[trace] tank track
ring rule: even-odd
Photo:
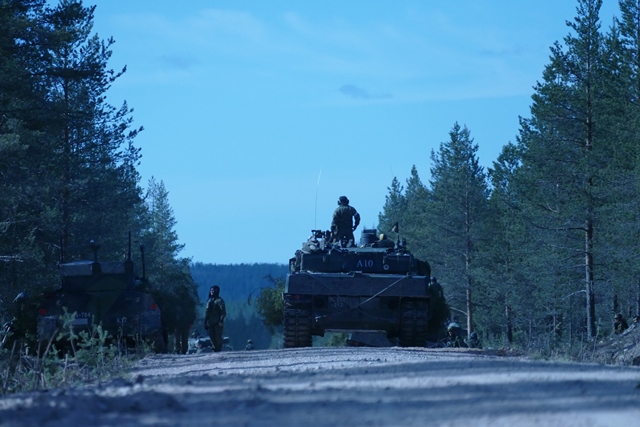
[[[400,347],[425,347],[427,339],[428,315],[428,301],[424,300],[404,299],[401,304],[401,327],[399,341]]]
[[[312,347],[311,319],[311,299],[295,299],[291,296],[287,295],[284,302],[284,348]]]

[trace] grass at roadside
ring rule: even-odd
[[[16,340],[10,348],[0,349],[0,396],[12,393],[50,389],[104,381],[112,378],[125,376],[128,369],[138,360],[152,353],[151,347],[143,343],[132,349],[114,344],[121,340],[114,340],[99,325],[86,332],[76,333],[72,326],[73,314],[63,318],[63,325],[47,344],[41,342],[37,349],[30,348],[25,344],[29,340]]]

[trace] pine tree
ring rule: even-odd
[[[177,223],[168,199],[169,193],[162,181],[156,181],[153,177],[149,180],[146,198],[147,211],[146,222],[146,228],[140,239],[144,242],[148,264],[148,276],[153,289],[153,294],[162,312],[163,329],[165,330],[165,341],[170,342],[170,334],[177,330],[182,318],[195,318],[195,309],[199,301],[197,285],[193,279],[189,267],[190,259],[180,257],[179,253],[183,250],[184,244],[178,243],[178,236],[175,228]]]
[[[437,248],[439,264],[442,272],[439,274],[447,295],[447,300],[452,308],[463,305],[467,320],[467,327],[470,333],[474,328],[473,316],[474,310],[472,293],[474,286],[479,285],[475,262],[478,255],[478,244],[487,237],[484,225],[488,218],[488,191],[485,173],[478,160],[477,155],[478,146],[473,141],[467,128],[455,123],[449,134],[450,140],[441,144],[438,153],[432,151],[431,158],[430,200],[426,212],[432,228],[430,239],[433,248]]]
[[[404,189],[396,177],[394,177],[392,181],[391,186],[386,189],[390,192],[385,197],[385,203],[383,207],[383,211],[379,213],[378,220],[378,228],[381,233],[388,233],[393,227],[396,222],[401,223],[406,209],[406,200],[403,193]]]
[[[607,192],[606,176],[601,173],[609,159],[605,130],[599,124],[606,106],[603,52],[603,42],[598,15],[601,5],[601,0],[579,0],[575,21],[566,23],[576,34],[565,37],[566,51],[557,42],[552,49],[551,63],[544,69],[543,82],[536,85],[531,111],[532,119],[522,121],[521,138],[523,157],[523,170],[520,193],[526,202],[526,212],[533,227],[540,229],[549,256],[544,265],[550,270],[543,284],[554,291],[547,294],[548,306],[560,306],[565,295],[575,292],[574,284],[579,283],[581,268],[586,299],[587,336],[595,336],[596,309],[594,284],[596,271],[594,256],[597,216]]]
[[[146,196],[146,201],[148,210],[147,227],[143,238],[147,244],[149,253],[153,255],[155,263],[161,268],[165,265],[170,265],[175,262],[179,254],[184,249],[184,244],[178,243],[178,237],[175,228],[177,224],[173,211],[168,198],[169,194],[162,180],[158,181],[153,176],[149,181]]]
[[[611,307],[615,311],[625,311],[628,315],[640,313],[640,244],[640,200],[637,196],[640,187],[640,141],[640,0],[620,0],[621,19],[616,19],[616,24],[607,40],[611,86],[608,92],[612,106],[607,124],[612,131],[612,150],[614,150],[616,173],[614,177],[617,185],[613,186],[615,201],[608,214],[615,229],[611,231],[611,237],[603,256],[617,256],[612,266],[613,273],[610,278],[613,283],[612,300],[619,296],[623,307]]]
[[[47,283],[56,279],[48,270],[47,255],[55,252],[52,246],[47,247],[38,242],[42,231],[41,218],[48,213],[47,203],[49,199],[43,197],[46,187],[42,177],[44,171],[34,168],[33,157],[34,147],[39,147],[42,134],[37,122],[33,119],[34,113],[41,108],[43,101],[38,91],[34,89],[32,70],[34,63],[39,59],[38,47],[41,42],[44,0],[4,2],[0,5],[0,195],[0,281],[6,285],[0,287],[0,302],[10,302],[18,292],[34,293],[38,283]]]
[[[516,145],[509,143],[503,149],[488,174],[491,180],[490,219],[488,226],[491,231],[490,238],[481,245],[482,281],[488,284],[477,297],[484,302],[483,319],[479,320],[480,324],[495,337],[503,337],[508,345],[516,344],[516,331],[527,331],[530,324],[535,324],[540,310],[531,299],[533,279],[540,270],[538,266],[530,267],[530,261],[537,250],[535,238],[521,216],[521,203],[518,188],[514,183],[521,170],[521,154]],[[525,346],[528,340],[522,338],[517,343]]]
[[[0,281],[10,284],[0,289],[0,300],[9,302],[18,291],[36,293],[57,283],[57,265],[61,257],[68,261],[92,256],[87,242],[94,238],[102,247],[101,256],[107,259],[119,259],[125,251],[128,230],[138,235],[142,227],[143,205],[137,169],[141,153],[132,143],[140,129],[132,129],[131,111],[125,103],[118,109],[106,103],[105,95],[111,84],[125,71],[115,72],[106,66],[111,56],[112,38],[102,42],[97,35],[91,35],[94,7],[84,7],[80,1],[64,0],[52,8],[44,0],[0,1],[0,192],[3,196],[0,202]]]
[[[44,228],[43,240],[57,242],[62,236],[62,251],[70,258],[85,255],[87,242],[91,239],[99,240],[107,256],[114,256],[121,251],[123,237],[135,222],[134,218],[142,202],[137,173],[132,173],[130,165],[137,163],[140,155],[131,143],[139,130],[131,130],[132,120],[127,106],[117,109],[106,102],[105,95],[111,85],[125,70],[115,72],[107,67],[114,39],[102,40],[92,33],[94,7],[84,7],[79,0],[63,0],[55,7],[46,9],[44,20],[47,37],[40,50],[42,60],[30,71],[39,78],[35,85],[46,101],[45,108],[38,118],[45,136],[32,157],[47,172],[46,179],[49,199],[55,201]]]
[[[405,220],[402,226],[402,235],[406,236],[413,254],[420,259],[428,261],[430,256],[434,256],[430,252],[429,241],[431,229],[427,219],[426,213],[429,196],[429,191],[420,178],[415,164],[411,169],[410,176],[406,182],[405,199],[406,203],[404,216]]]

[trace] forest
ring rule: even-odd
[[[533,89],[529,116],[520,118],[519,132],[487,170],[480,166],[472,133],[464,124],[453,123],[447,139],[431,155],[427,181],[422,181],[416,164],[405,183],[393,178],[379,216],[378,231],[387,233],[397,221],[400,235],[418,257],[428,261],[444,290],[455,320],[478,332],[485,342],[553,353],[577,353],[595,339],[611,334],[613,316],[618,312],[629,318],[640,312],[640,181],[640,0],[619,0],[620,14],[609,28],[603,28],[599,15],[602,0],[577,0],[576,16],[567,21],[569,35],[551,46],[549,61]],[[91,34],[95,8],[76,0],[63,0],[53,7],[44,0],[0,0],[0,280],[0,321],[8,319],[12,298],[20,292],[35,294],[58,284],[57,265],[62,260],[91,259],[89,240],[99,242],[101,259],[122,259],[126,252],[128,234],[146,249],[148,279],[170,300],[183,285],[201,305],[209,286],[218,280],[231,309],[230,321],[256,325],[256,311],[247,303],[256,288],[266,287],[286,271],[261,264],[226,270],[224,266],[198,264],[180,255],[175,219],[163,181],[152,177],[144,187],[138,171],[142,153],[134,141],[143,128],[134,124],[131,106],[110,104],[105,100],[111,84],[127,71],[108,68],[114,41]],[[238,326],[238,337],[250,334]]]
[[[134,246],[144,245],[147,260],[146,276],[154,286],[157,298],[170,301],[185,290],[196,300],[197,288],[189,269],[189,260],[179,255],[184,245],[179,244],[175,229],[176,223],[163,181],[152,178],[143,189],[138,170],[142,153],[133,141],[143,128],[134,126],[131,108],[124,102],[118,107],[105,102],[110,85],[127,70],[113,70],[108,67],[113,39],[102,40],[92,33],[95,6],[87,7],[80,1],[64,0],[52,8],[45,0],[0,1],[0,195],[0,319],[3,323],[14,315],[13,298],[22,292],[32,297],[59,285],[58,263],[93,258],[89,243],[92,239],[101,247],[97,255],[101,261],[125,260],[130,232]],[[139,271],[141,259],[136,256]]]
[[[514,143],[507,143],[489,169],[479,166],[476,144],[469,129],[455,122],[448,137],[431,155],[428,181],[423,183],[415,165],[405,184],[393,179],[379,220],[379,229],[387,231],[396,221],[415,254],[429,261],[444,290],[456,320],[494,344],[567,354],[583,351],[588,343],[612,333],[613,316],[618,313],[629,319],[640,312],[640,229],[639,216],[640,128],[640,1],[620,0],[620,16],[608,30],[602,31],[599,13],[602,3],[598,0],[578,0],[575,19],[568,21],[569,34],[551,47],[550,59],[534,89],[529,117],[520,117],[520,129]]]

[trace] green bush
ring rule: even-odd
[[[127,368],[131,367],[136,360],[151,353],[151,348],[143,343],[137,346],[135,353],[128,353],[125,348],[119,348],[118,343],[99,324],[88,331],[75,332],[72,323],[76,314],[66,314],[62,319],[62,328],[48,343],[40,343],[39,347],[34,351],[16,341],[12,347],[0,350],[0,394],[55,388],[107,380],[116,377],[125,375]]]
[[[265,325],[272,334],[281,327],[283,323],[283,299],[282,295],[284,290],[285,283],[284,279],[269,277],[272,286],[262,288],[256,302],[257,312],[263,317]]]

